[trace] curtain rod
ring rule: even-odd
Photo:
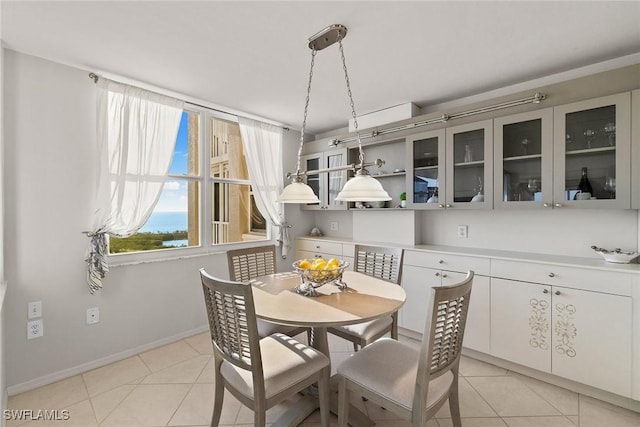
[[[444,113],[442,116],[418,122],[367,132],[369,133],[359,135],[360,139],[377,137],[378,136],[402,131],[439,123],[444,123],[451,120],[467,117],[475,115],[526,104],[531,103],[537,104],[546,99],[546,95],[538,92],[531,96],[520,99],[487,106],[448,115]],[[331,139],[329,141],[329,146],[336,146],[339,144],[354,141],[358,139],[358,134],[350,137]]]
[[[194,106],[221,113],[233,116],[238,117],[238,115],[222,110],[203,105],[189,101],[185,101],[183,100],[185,103]],[[88,77],[93,80],[96,85],[99,79],[101,77],[92,72],[90,73],[89,73]],[[283,130],[288,131],[290,130],[290,128],[285,126],[281,126]]]

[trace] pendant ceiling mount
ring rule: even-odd
[[[308,47],[313,50],[319,51],[335,43],[339,40],[343,40],[347,33],[347,28],[340,24],[334,24],[328,27],[327,27],[313,36],[308,39]]]

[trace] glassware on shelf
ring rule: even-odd
[[[469,146],[470,145],[465,145],[464,163],[469,163],[473,161],[473,157],[472,152]]]
[[[615,146],[616,126],[614,122],[608,122],[604,127],[604,132],[607,136],[608,138],[608,145],[611,147]]]
[[[472,197],[471,202],[484,202],[484,196],[482,192],[483,190],[483,186],[482,177],[478,175],[478,186],[476,187],[477,193],[477,194]]]
[[[610,193],[611,199],[615,199],[616,189],[616,179],[615,177],[607,176],[605,179],[604,186],[604,190]]]
[[[587,144],[587,148],[590,149],[592,148],[591,145],[597,133],[597,132],[591,129],[588,129],[584,131],[584,135],[586,139]]]
[[[521,144],[523,147],[523,154],[526,155],[527,155],[527,147],[530,141],[526,138],[524,138],[521,140]]]
[[[573,138],[571,133],[567,133],[565,138],[567,146],[573,142]]]
[[[535,194],[541,190],[541,183],[539,179],[535,178],[532,178],[528,180],[527,186],[527,190],[531,196],[531,200],[535,200]]]

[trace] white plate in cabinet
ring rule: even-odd
[[[630,297],[620,296],[539,284],[491,278],[491,352],[494,356],[578,382],[627,397],[631,397],[632,313],[632,302]]]
[[[329,254],[336,256],[341,257],[343,253],[342,250],[342,243],[331,242],[318,240],[298,239],[300,240],[296,240],[297,249],[300,250],[318,253]]]
[[[503,260],[491,260],[491,276],[495,277],[564,287],[581,289],[627,296],[631,296],[632,289],[633,275],[608,271],[538,263]]]
[[[466,272],[472,269],[476,275],[489,275],[490,269],[490,260],[486,258],[447,254],[422,251],[405,251],[404,261],[404,265],[410,265],[419,266],[451,271]]]

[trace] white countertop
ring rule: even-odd
[[[366,242],[366,244],[400,247],[406,250],[411,250],[442,253],[447,254],[470,256],[515,261],[521,261],[586,268],[616,272],[640,274],[640,264],[635,263],[623,264],[610,263],[605,261],[599,255],[594,252],[594,257],[574,257],[562,255],[558,255],[489,249],[435,245],[401,245],[392,243],[380,242]],[[352,244],[358,243],[349,238],[298,236],[299,239],[321,240],[333,242]]]

